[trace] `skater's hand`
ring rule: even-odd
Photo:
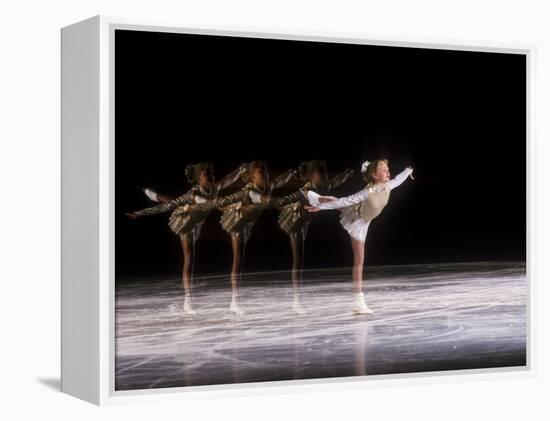
[[[316,212],[320,211],[320,208],[313,206],[304,206],[304,210],[305,209],[309,212]]]
[[[140,217],[141,215],[131,212],[132,213],[128,213],[124,214],[129,218],[132,219],[136,219]]]
[[[337,200],[337,198],[333,196],[320,196],[319,199],[319,203],[322,203],[329,202]]]
[[[412,172],[409,175],[409,177],[413,180],[415,179],[413,175],[412,176],[413,168],[410,166],[408,166],[407,169],[408,169]]]

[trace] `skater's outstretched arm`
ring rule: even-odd
[[[328,188],[329,192],[343,184],[351,178],[355,170],[347,169],[333,177],[329,183]]]
[[[408,177],[412,175],[413,170],[411,167],[407,167],[405,170],[400,173],[394,178],[389,181],[388,182],[387,184],[391,190],[397,187],[403,183],[407,178]]]
[[[214,203],[213,207],[217,207],[219,208],[227,206],[231,204],[243,201],[248,193],[246,189],[242,189],[232,194],[224,196],[213,201]]]
[[[216,190],[222,190],[227,188],[236,182],[246,173],[247,169],[246,165],[243,164],[235,170],[228,174],[219,181],[215,183]]]
[[[296,192],[274,199],[274,207],[281,207],[299,201],[304,197],[310,205],[315,206],[321,203],[328,202],[328,201],[337,200],[337,198],[330,196],[323,196],[318,194],[311,190],[306,192],[300,189]]]
[[[297,173],[297,171],[293,169],[291,169],[282,174],[274,180],[272,186],[272,190],[274,190],[278,189],[282,187],[292,180],[292,179],[296,177]]]
[[[190,191],[183,195],[171,201],[164,203],[148,208],[133,212],[128,216],[145,216],[159,214],[169,212],[175,209],[180,206],[193,203],[193,193]]]
[[[281,207],[300,201],[300,199],[303,194],[300,190],[284,196],[273,198],[273,206],[276,207]]]

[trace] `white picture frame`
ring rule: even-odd
[[[62,250],[61,391],[98,405],[188,398],[265,393],[266,388],[277,388],[277,393],[349,387],[354,388],[379,387],[383,378],[385,384],[413,384],[430,382],[469,381],[472,373],[477,378],[532,376],[535,369],[532,343],[534,302],[531,298],[535,286],[531,274],[531,229],[534,210],[532,192],[534,168],[534,153],[531,129],[533,125],[533,85],[535,46],[453,40],[441,40],[380,36],[370,34],[340,33],[293,29],[245,27],[236,25],[189,25],[185,23],[101,16],[97,16],[63,28],[61,32],[62,69]],[[474,370],[462,370],[455,373],[437,372],[384,376],[369,376],[245,384],[181,387],[151,390],[115,391],[114,384],[114,120],[113,113],[114,33],[117,29],[315,41],[492,52],[524,53],[527,60],[527,207],[527,289],[528,293],[527,332],[527,367]]]

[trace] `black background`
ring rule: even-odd
[[[213,161],[217,178],[236,168],[243,161],[267,159],[272,176],[297,166],[302,160],[325,159],[331,174],[349,168],[357,170],[365,159],[389,158],[392,177],[409,165],[415,168],[415,181],[408,180],[392,193],[388,207],[370,226],[366,246],[366,265],[385,265],[437,262],[505,260],[524,260],[526,252],[526,60],[524,55],[211,36],[116,30],[115,43],[116,279],[180,274],[182,258],[178,239],[167,227],[168,214],[128,220],[123,213],[152,205],[136,186],[148,186],[175,196],[188,190],[183,170],[188,162]],[[306,268],[350,266],[352,259],[348,235],[339,225],[337,211],[320,212],[311,225],[306,246]],[[254,228],[247,251],[244,271],[284,270],[290,268],[291,256],[286,234],[277,226],[275,210],[264,213]],[[219,213],[211,214],[197,245],[196,273],[228,272],[231,259],[229,237],[218,223]],[[334,193],[338,196],[352,193],[363,187],[359,176]],[[298,183],[280,193],[294,190]],[[243,185],[238,183],[229,193]]]

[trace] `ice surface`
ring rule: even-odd
[[[310,313],[300,316],[291,311],[293,295],[288,272],[257,273],[243,276],[241,287],[241,306],[247,313],[243,316],[233,316],[228,311],[231,295],[228,276],[203,277],[195,280],[194,305],[199,314],[188,316],[181,313],[183,298],[181,285],[178,279],[118,283],[116,290],[116,348],[115,389],[120,390],[346,376],[526,365],[526,273],[524,263],[485,262],[470,264],[427,265],[366,268],[365,298],[374,315],[358,316],[351,313],[352,293],[349,268],[305,271],[301,300]]]

